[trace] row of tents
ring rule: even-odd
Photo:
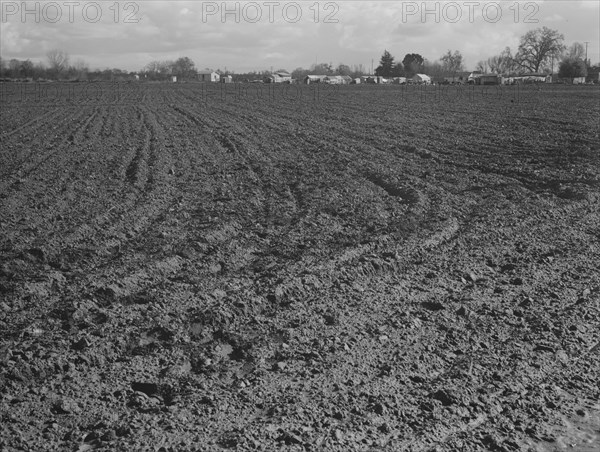
[[[292,79],[291,74],[283,71],[279,71],[266,76],[261,80],[254,80],[254,82],[267,83],[302,83],[307,84],[322,83],[340,85],[365,83],[378,84],[387,84],[391,83],[400,84],[412,83],[423,84],[430,84],[431,80],[426,74],[417,74],[411,78],[401,77],[387,78],[371,75],[354,78],[346,75],[307,75],[301,80]],[[233,78],[229,75],[225,76],[213,71],[198,71],[198,80],[202,82],[221,83],[231,83]]]
[[[448,84],[464,84],[487,85],[513,84],[520,83],[546,83],[551,81],[551,77],[546,74],[533,73],[527,74],[510,74],[505,76],[498,74],[489,74],[478,71],[474,71],[472,72],[462,72],[449,77],[445,77],[441,83]]]
[[[449,84],[464,84],[487,85],[508,85],[521,84],[544,83],[555,83],[559,81],[557,75],[553,75],[542,73],[512,74],[485,74],[475,70],[474,72],[468,72],[460,73],[452,77],[445,77],[442,83]],[[582,84],[586,83],[586,77],[576,77],[570,82],[574,84]]]
[[[425,74],[416,74],[412,77],[396,77],[386,78],[379,76],[368,75],[353,79],[347,76],[333,76],[309,75],[304,78],[303,82],[307,84],[314,83],[345,84],[357,84],[361,83],[382,84],[409,84],[428,85],[433,83],[442,84],[460,84],[483,85],[505,85],[539,83],[551,83],[559,81],[556,77],[548,74],[539,73],[519,74],[508,74],[504,75],[496,74],[486,74],[475,71],[473,72],[466,72],[452,77],[436,78],[431,77]],[[572,80],[572,84],[581,84],[585,83],[585,77],[580,77]]]
[[[308,75],[303,79],[303,83],[307,84],[316,83],[341,84],[359,84],[363,83],[376,84],[406,84],[410,83],[421,84],[431,84],[431,78],[424,74],[417,74],[411,78],[401,77],[396,77],[386,78],[381,76],[369,75],[353,78],[349,76],[331,75]]]
[[[463,84],[486,85],[541,83],[556,82],[551,75],[539,73],[501,75],[497,74],[485,74],[478,71],[457,73],[453,76],[432,79],[429,75],[417,73],[412,77],[395,77],[387,78],[380,76],[368,75],[355,78],[345,75],[307,75],[301,80],[293,79],[291,74],[281,71],[266,75],[262,80],[258,80],[254,82],[267,83],[302,83],[307,84],[322,83],[338,85],[357,84],[365,83],[370,84],[411,84],[428,85],[433,83],[446,84]],[[229,75],[224,75],[211,71],[202,71],[197,74],[201,82],[212,82],[231,83],[233,78]],[[573,84],[585,83],[585,77],[573,79]]]

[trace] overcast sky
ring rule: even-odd
[[[521,35],[531,29],[547,25],[565,35],[565,44],[588,41],[588,56],[594,64],[600,61],[600,2],[594,0],[492,1],[366,1],[288,1],[224,2],[139,0],[130,2],[67,0],[29,2],[25,11],[21,2],[1,0],[0,53],[3,59],[28,59],[45,62],[48,50],[60,49],[69,53],[72,62],[82,58],[93,69],[115,68],[137,71],[153,60],[173,60],[183,56],[191,57],[198,68],[226,69],[238,72],[282,68],[290,71],[298,67],[308,67],[316,62],[353,65],[362,64],[369,71],[373,59],[375,68],[385,48],[400,62],[406,53],[418,53],[430,61],[436,60],[449,49],[460,51],[464,56],[467,69],[473,69],[478,61],[497,54],[509,45],[515,53]]]

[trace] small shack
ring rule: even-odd
[[[279,71],[271,74],[265,77],[264,80],[265,83],[291,83],[292,75],[284,71]]]
[[[500,75],[496,74],[482,74],[477,76],[472,80],[474,80],[474,84],[479,85],[497,85],[501,84],[502,78]]]
[[[217,72],[211,71],[199,71],[198,73],[198,77],[200,82],[219,82],[220,78],[220,76]]]
[[[233,81],[233,79],[231,75],[223,75],[225,76],[221,76],[220,79],[221,83],[232,83]]]

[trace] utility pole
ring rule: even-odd
[[[585,55],[585,59],[586,69],[588,65],[587,58],[588,52],[587,54],[588,48],[588,46],[589,42],[585,41],[586,49]]]

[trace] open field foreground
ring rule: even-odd
[[[597,87],[532,87],[483,96],[480,86],[451,100],[392,86],[348,86],[333,91],[301,86],[299,98],[207,95],[200,85],[154,85],[116,96],[107,83],[103,90],[55,98],[6,91],[0,115],[0,450],[323,451],[593,451],[600,447],[600,93]]]

